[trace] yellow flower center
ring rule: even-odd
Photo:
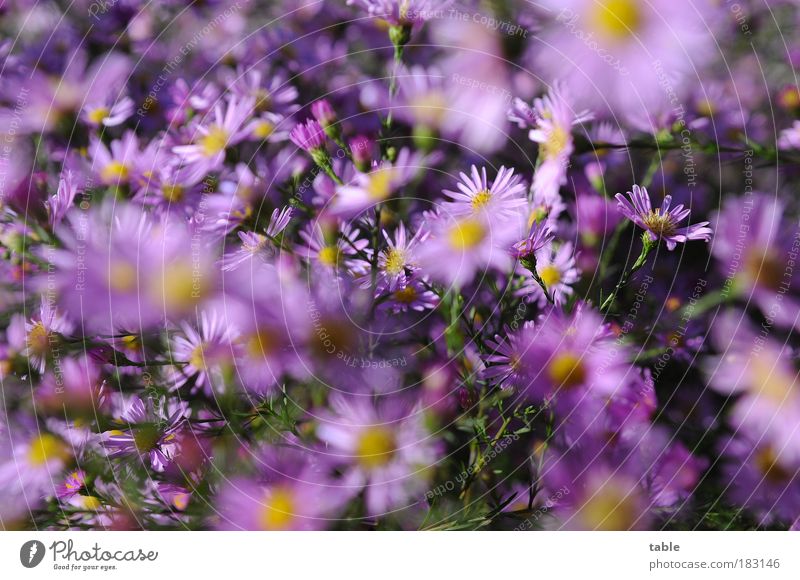
[[[367,191],[371,199],[378,201],[382,201],[390,196],[392,192],[391,188],[394,170],[390,168],[384,168],[373,171],[369,177],[369,183],[367,187]]]
[[[55,461],[66,462],[71,456],[69,448],[63,440],[51,434],[45,433],[34,438],[30,443],[28,454],[28,459],[31,464],[35,466],[41,466],[50,461]]]
[[[571,352],[566,352],[558,355],[551,361],[548,367],[548,376],[556,387],[561,387],[569,389],[583,384],[586,378],[586,371],[580,357]]]
[[[111,161],[102,169],[101,174],[102,180],[109,183],[122,182],[127,180],[129,176],[129,167],[118,161]]]
[[[204,351],[205,343],[201,343],[192,350],[188,361],[190,365],[197,369],[202,370],[206,369],[205,355]]]
[[[417,293],[414,287],[409,285],[402,289],[395,291],[393,296],[396,301],[403,304],[410,304],[415,301],[417,297]]]
[[[649,214],[645,216],[643,220],[647,228],[660,237],[668,237],[674,235],[676,229],[674,221],[669,214],[662,214],[660,208],[653,211]]]
[[[110,265],[109,272],[109,284],[110,288],[118,292],[130,292],[136,290],[137,280],[137,269],[132,265],[125,262],[115,262]]]
[[[772,249],[755,247],[746,252],[744,269],[747,276],[758,285],[768,289],[777,290],[779,289],[784,279],[785,267],[776,254]]]
[[[263,88],[259,88],[252,92],[252,96],[255,97],[255,110],[261,112],[268,111],[272,104],[272,97],[270,93],[267,89]]]
[[[610,41],[623,41],[636,34],[642,23],[642,12],[638,0],[602,0],[592,2],[592,19],[596,24],[600,34]]]
[[[183,187],[179,185],[164,185],[161,189],[163,198],[170,202],[175,203],[180,201],[183,199],[185,191]]]
[[[558,125],[555,125],[548,136],[546,141],[540,145],[541,152],[544,159],[548,160],[556,158],[562,153],[569,143],[570,134],[565,129]]]
[[[260,522],[262,529],[271,531],[287,529],[295,518],[296,504],[296,499],[290,490],[283,488],[274,488],[267,496],[263,507],[260,514]]]
[[[263,358],[278,350],[278,342],[272,333],[262,328],[248,338],[246,342],[246,349],[249,356],[256,359]]]
[[[481,243],[484,239],[486,235],[486,230],[484,226],[480,221],[473,219],[466,219],[458,222],[450,228],[448,235],[448,240],[451,247],[456,250],[463,251],[473,248]]]
[[[417,97],[410,104],[410,109],[417,119],[418,124],[430,128],[437,128],[442,125],[446,117],[447,113],[451,108],[445,95],[437,91],[424,94]]]
[[[226,130],[217,125],[213,125],[209,130],[207,134],[202,137],[199,142],[201,146],[204,155],[208,157],[212,157],[224,151],[227,146],[230,136]]]
[[[153,450],[158,444],[160,437],[160,433],[156,425],[149,424],[145,424],[138,427],[133,434],[134,442],[138,451],[141,452],[147,452]]]
[[[785,406],[793,399],[796,382],[796,378],[793,373],[788,373],[782,368],[781,363],[772,356],[767,355],[767,350],[753,358],[748,366],[752,391],[757,397],[766,399],[779,406]]]
[[[472,200],[471,203],[473,210],[477,211],[485,207],[490,201],[492,197],[492,193],[488,190],[482,190],[475,195]]]
[[[633,527],[639,515],[634,495],[629,493],[626,489],[616,487],[613,481],[604,483],[601,489],[597,490],[586,499],[580,509],[580,515],[583,526],[588,530],[609,531],[628,530]]]
[[[767,446],[757,452],[755,458],[755,462],[758,468],[764,476],[764,479],[774,484],[783,484],[790,480],[792,476],[791,472],[789,471],[779,463],[779,458],[774,448]]]
[[[260,139],[266,139],[271,136],[274,131],[275,127],[271,122],[265,120],[261,120],[254,126],[253,131],[253,136]]]
[[[555,266],[549,263],[540,270],[539,275],[542,280],[548,288],[552,287],[553,285],[558,284],[561,280],[561,273],[559,269]]]
[[[100,124],[110,115],[110,110],[106,107],[99,107],[89,112],[88,117],[91,122],[95,124]]]
[[[397,248],[391,248],[386,252],[385,259],[385,264],[384,268],[386,272],[392,275],[397,275],[403,273],[406,261],[405,251]]]
[[[374,426],[366,429],[362,432],[359,438],[356,451],[359,463],[366,469],[373,469],[386,465],[391,459],[396,449],[396,441],[393,433],[387,428],[380,426]]]
[[[319,251],[318,258],[321,263],[326,266],[331,267],[335,267],[338,265],[340,253],[338,246],[326,246]]]
[[[187,262],[180,262],[173,264],[165,264],[162,269],[161,276],[154,279],[151,289],[155,298],[163,302],[166,307],[171,310],[188,308],[196,304],[205,294],[208,288],[206,277],[201,272],[197,271]]]
[[[97,511],[102,505],[100,501],[97,497],[93,496],[83,496],[81,500],[84,509],[90,511]]]
[[[35,355],[42,356],[48,352],[49,344],[49,333],[41,322],[36,322],[27,334],[27,345],[30,352]]]

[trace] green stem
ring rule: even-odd
[[[612,293],[605,299],[600,308],[601,312],[606,312],[614,303],[618,294],[627,284],[631,276],[636,272],[643,267],[650,252],[658,244],[649,238],[649,236],[646,231],[642,236],[643,246],[642,250],[636,261],[629,270],[624,272]]]

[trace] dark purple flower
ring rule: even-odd
[[[669,250],[673,250],[678,243],[684,243],[690,240],[699,240],[710,241],[713,231],[708,226],[708,221],[680,228],[678,224],[690,215],[691,211],[681,204],[670,209],[672,197],[668,195],[664,198],[661,207],[653,210],[647,189],[633,184],[633,191],[628,193],[630,202],[620,193],[616,194],[619,211],[638,226],[645,230],[652,241],[661,239],[665,241]]]

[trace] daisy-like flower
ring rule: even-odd
[[[503,388],[514,388],[523,389],[535,374],[536,369],[528,365],[525,355],[535,339],[534,323],[527,320],[517,332],[512,332],[507,328],[507,339],[498,334],[492,339],[486,340],[486,345],[490,353],[482,357],[486,365],[481,371],[481,377],[493,382]]]
[[[511,258],[508,251],[516,229],[501,223],[495,225],[486,214],[481,214],[459,217],[439,215],[432,221],[430,237],[417,253],[419,262],[423,272],[438,282],[459,287],[471,281],[478,272],[493,269],[504,271],[511,266]]]
[[[24,418],[20,423],[7,426],[4,422],[0,427],[0,486],[3,490],[3,496],[0,502],[0,512],[4,523],[25,515],[32,509],[36,509],[44,500],[54,492],[54,482],[59,481],[65,468],[73,461],[74,450],[67,441],[55,434],[41,429],[36,425],[31,425]]]
[[[299,248],[301,254],[308,260],[325,268],[336,270],[344,267],[355,275],[364,275],[369,269],[369,262],[357,255],[362,252],[369,255],[369,241],[365,239],[360,239],[358,231],[347,223],[343,222],[334,230],[326,232],[320,223],[309,224],[300,232],[300,236],[304,241],[306,245]]]
[[[664,199],[660,208],[653,210],[647,189],[633,184],[633,191],[628,193],[630,201],[619,193],[615,196],[618,201],[619,211],[638,226],[645,230],[651,241],[655,242],[659,240],[665,241],[669,251],[674,250],[678,243],[684,243],[690,240],[697,240],[710,241],[713,232],[708,226],[709,222],[705,221],[685,227],[678,227],[678,224],[690,215],[691,211],[680,204],[670,209],[672,197],[668,194]]]
[[[280,446],[265,449],[258,459],[258,472],[255,477],[246,479],[241,477],[228,480],[219,493],[219,528],[231,530],[318,530],[330,527],[354,492],[346,486],[329,478],[313,454],[302,450],[301,444],[291,435]]]
[[[471,177],[462,172],[457,186],[460,191],[456,192],[444,189],[443,193],[454,200],[446,209],[457,215],[470,214],[485,212],[505,218],[514,217],[520,215],[519,209],[527,203],[524,194],[526,187],[520,180],[519,176],[515,176],[513,168],[501,167],[494,181],[489,185],[485,166],[479,170],[474,164],[471,169]]]
[[[77,187],[73,173],[70,171],[66,171],[61,175],[57,192],[45,203],[48,214],[48,218],[51,228],[60,224],[66,214],[72,206],[77,193]]]
[[[576,113],[571,101],[560,84],[555,84],[546,95],[533,101],[536,118],[536,127],[529,132],[529,138],[539,144],[539,153],[541,162],[535,173],[532,187],[534,194],[557,194],[560,187],[566,183],[567,172],[570,157],[574,150],[572,134],[572,127],[592,119],[592,114],[587,111]]]
[[[276,113],[265,112],[260,114],[248,123],[246,127],[250,140],[259,141],[276,142],[283,141],[289,136],[289,132],[286,130],[284,117]]]
[[[197,197],[202,193],[204,186],[202,182],[204,175],[196,166],[179,166],[174,163],[164,165],[156,155],[146,166],[140,164],[140,168],[144,169],[142,183],[133,199],[143,204],[165,208],[175,212],[180,208],[191,209],[196,203]]]
[[[378,256],[378,265],[379,269],[377,290],[380,293],[386,290],[393,291],[404,288],[410,275],[419,270],[414,256],[415,249],[427,236],[427,232],[423,229],[419,230],[416,235],[410,238],[403,222],[400,222],[392,239],[386,231],[381,230],[387,246]]]
[[[380,515],[391,509],[402,507],[423,493],[426,486],[426,474],[439,458],[440,450],[424,426],[424,414],[410,410],[398,400],[382,399],[375,403],[364,397],[350,397],[338,394],[330,397],[329,410],[320,411],[316,434],[327,445],[330,461],[345,470],[347,479],[353,487],[363,487],[366,495],[366,509],[370,515]]]
[[[234,353],[235,330],[214,312],[205,312],[201,313],[199,330],[184,321],[181,325],[182,334],[172,339],[172,356],[175,360],[187,363],[175,372],[175,386],[180,387],[187,383],[190,379],[194,378],[194,390],[203,390],[209,397],[224,390],[224,375],[233,363]]]
[[[127,96],[113,103],[106,102],[90,104],[83,108],[81,117],[89,125],[95,127],[103,126],[112,127],[120,125],[130,118],[134,111],[135,105],[133,100]]]
[[[97,138],[93,137],[90,146],[90,156],[92,160],[92,166],[103,184],[113,186],[128,184],[135,176],[134,169],[140,155],[138,141],[133,131],[127,131],[120,140],[111,141],[110,150]]]
[[[260,259],[265,262],[272,257],[275,244],[271,241],[287,227],[291,219],[292,209],[289,205],[281,209],[275,209],[272,214],[266,231],[267,235],[263,235],[256,232],[237,232],[241,242],[241,246],[238,250],[226,254],[221,261],[223,271],[231,271],[236,269],[256,258]]]
[[[184,425],[189,412],[188,405],[184,402],[171,399],[168,404],[163,398],[157,404],[150,398],[146,402],[134,395],[126,405],[116,422],[120,424],[120,428],[105,432],[103,436],[103,445],[109,453],[109,457],[136,456],[149,463],[152,469],[162,473],[178,452],[177,433]]]
[[[367,209],[390,198],[400,188],[408,184],[429,161],[425,156],[413,153],[407,148],[402,148],[394,162],[383,161],[369,172],[356,174],[354,182],[338,187],[330,209],[334,214],[348,218],[353,217]]]
[[[25,335],[22,354],[29,359],[32,368],[41,373],[45,370],[47,361],[53,349],[58,343],[58,335],[71,332],[75,326],[42,295],[38,314],[30,319],[30,321],[24,323]]]
[[[379,310],[388,310],[394,313],[406,312],[410,310],[422,312],[421,311],[433,309],[439,304],[439,297],[433,292],[425,287],[421,280],[412,280],[407,282],[402,286],[391,292],[389,299],[379,305]]]
[[[511,249],[511,254],[518,259],[524,259],[533,257],[541,250],[547,246],[552,242],[554,235],[550,227],[545,224],[535,221],[534,220],[530,227],[526,238],[514,244]]]
[[[55,489],[57,498],[62,505],[73,507],[79,510],[91,512],[99,510],[102,504],[99,498],[91,494],[87,488],[87,475],[85,471],[81,469],[69,471],[62,483],[58,484]]]
[[[235,73],[230,75],[227,83],[231,88],[231,92],[241,99],[248,99],[252,101],[255,112],[259,114],[272,113],[283,117],[288,116],[295,112],[298,108],[296,101],[298,97],[298,92],[297,88],[288,83],[285,75],[277,71],[265,71],[255,68],[249,68],[245,73],[240,67]]]
[[[253,99],[239,99],[234,96],[230,96],[225,103],[218,103],[214,109],[213,119],[205,125],[206,118],[201,119],[201,123],[196,128],[195,143],[173,147],[173,152],[179,155],[183,160],[192,165],[196,164],[208,171],[215,169],[220,166],[224,159],[225,151],[230,147],[239,143],[248,137],[248,132],[245,125],[253,113]]]
[[[556,250],[551,249],[543,251],[537,256],[537,273],[556,305],[561,305],[574,292],[571,285],[578,281],[580,276],[576,265],[573,244],[567,241]],[[548,301],[543,289],[539,283],[533,278],[531,273],[527,275],[524,285],[517,294],[527,296],[528,300],[538,303],[539,307],[544,307]]]

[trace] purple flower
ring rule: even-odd
[[[213,118],[209,120],[206,116],[201,117],[194,127],[193,144],[174,146],[172,150],[188,163],[197,166],[202,171],[210,171],[218,168],[224,159],[225,151],[230,147],[239,143],[248,136],[247,123],[252,116],[254,109],[253,99],[245,98],[240,99],[235,96],[229,96],[225,101],[217,103],[213,111]]]
[[[678,224],[690,215],[691,211],[681,204],[670,209],[672,198],[669,194],[664,198],[661,207],[653,210],[647,189],[633,184],[633,192],[628,192],[629,202],[620,192],[615,196],[618,201],[618,208],[621,213],[645,231],[652,241],[665,240],[668,250],[674,250],[678,243],[684,243],[690,240],[697,240],[710,241],[713,232],[706,221],[686,227],[678,227]]]
[[[127,184],[138,177],[135,168],[140,156],[138,139],[133,131],[127,131],[120,140],[111,141],[110,150],[96,137],[92,138],[89,153],[92,160],[92,167],[104,184],[114,186]]]
[[[177,440],[177,434],[184,426],[189,413],[188,404],[170,399],[169,401],[162,398],[158,401],[151,399],[144,401],[139,396],[133,396],[129,401],[123,404],[122,412],[117,419],[120,428],[108,431],[103,434],[103,445],[111,458],[126,456],[140,457],[143,462],[148,464],[155,472],[163,472],[179,451]]]
[[[587,111],[576,112],[573,107],[573,102],[563,87],[556,83],[546,95],[534,101],[536,124],[529,132],[529,138],[539,144],[539,154],[541,161],[534,175],[532,191],[539,196],[557,195],[560,187],[566,184],[570,157],[574,150],[572,134],[572,127],[592,120],[592,114]]]
[[[105,102],[98,104],[90,104],[83,108],[82,117],[87,124],[96,127],[101,126],[112,127],[120,125],[123,123],[134,113],[135,107],[133,100],[128,97],[123,97],[119,101],[111,103]]]
[[[67,171],[59,178],[59,185],[56,194],[51,197],[45,204],[48,212],[50,226],[53,227],[61,223],[69,209],[71,208],[77,193],[77,187],[72,171]]]
[[[455,217],[442,213],[429,224],[431,233],[425,244],[421,246],[417,254],[422,273],[441,283],[461,287],[472,281],[477,274],[485,275],[490,270],[507,271],[513,265],[508,250],[518,228],[509,226],[482,213],[471,216]]]
[[[326,136],[320,123],[314,119],[310,119],[303,123],[299,123],[290,131],[290,139],[296,146],[305,151],[310,152],[320,151],[324,148],[326,140]]]
[[[548,225],[534,221],[530,227],[528,234],[526,238],[514,244],[511,249],[511,253],[515,258],[522,259],[536,255],[541,250],[547,247],[552,242],[554,235]]]
[[[537,274],[545,285],[555,304],[561,306],[574,292],[572,287],[580,278],[580,273],[575,264],[575,252],[571,242],[565,242],[557,249],[542,250],[537,254],[536,267]],[[538,303],[539,307],[544,307],[548,302],[547,297],[539,283],[532,276],[530,272],[526,270],[524,286],[516,294],[526,296],[527,300]]]
[[[252,478],[237,477],[226,480],[218,496],[218,528],[228,530],[321,530],[331,527],[336,521],[336,517],[353,494],[346,482],[339,482],[328,476],[313,454],[302,450],[299,442],[290,436],[287,441],[282,441],[279,447],[267,449],[258,456],[258,474]]]
[[[346,479],[352,486],[365,489],[367,510],[370,515],[381,515],[392,509],[405,507],[419,500],[425,491],[428,469],[438,461],[440,454],[439,447],[424,426],[424,416],[418,411],[409,409],[400,401],[393,399],[382,400],[375,403],[362,396],[332,395],[329,404],[330,410],[323,410],[318,415],[317,435],[327,446],[328,460],[346,470]]]
[[[326,130],[331,126],[337,123],[338,119],[337,115],[330,102],[325,99],[321,99],[311,104],[311,111],[313,116],[323,129]]]
[[[235,353],[234,344],[237,332],[214,312],[204,312],[200,314],[199,329],[185,322],[181,324],[182,335],[175,336],[172,341],[172,358],[177,361],[187,363],[177,368],[174,374],[176,387],[182,386],[194,378],[193,389],[202,390],[210,397],[225,390],[224,375],[231,370]]]
[[[514,176],[514,170],[501,167],[494,181],[489,185],[486,168],[482,167],[480,171],[473,165],[471,169],[471,177],[460,172],[460,181],[457,185],[459,192],[444,190],[444,194],[455,200],[446,206],[445,210],[455,215],[472,214],[480,212],[485,212],[503,218],[512,218],[521,216],[521,208],[527,204],[524,193],[526,188],[518,176]]]

